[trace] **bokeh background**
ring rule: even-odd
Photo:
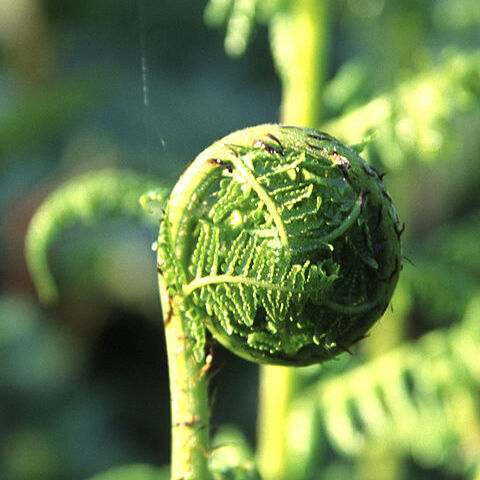
[[[0,478],[7,480],[79,480],[116,465],[139,462],[161,465],[169,462],[169,399],[161,315],[156,286],[155,258],[151,248],[156,229],[120,219],[67,229],[52,247],[49,258],[61,294],[58,304],[48,308],[39,304],[23,258],[24,238],[29,220],[43,199],[63,182],[85,172],[111,167],[135,170],[165,184],[172,184],[196,154],[216,139],[236,129],[279,119],[281,85],[271,56],[267,25],[256,25],[244,56],[230,58],[223,49],[225,27],[213,28],[204,23],[205,1],[114,0],[0,0]],[[357,349],[354,355],[326,368],[327,374],[344,370],[406,342],[413,342],[430,330],[458,325],[480,291],[480,100],[480,10],[475,0],[337,0],[331,4],[326,83],[322,99],[324,123],[338,129],[333,133],[348,142],[359,142],[364,131],[357,123],[365,119],[381,134],[366,153],[373,163],[389,173],[385,181],[407,226],[404,236],[406,263],[395,302],[371,339]],[[257,404],[257,367],[215,347],[212,383],[212,425],[237,424],[254,445]],[[433,461],[393,451],[383,456],[383,478],[465,478],[470,473],[463,463],[448,460],[451,449],[457,451],[456,436]],[[375,478],[372,455],[345,457],[327,442],[322,447],[322,478]],[[474,413],[469,422],[468,459],[480,452],[478,424],[480,380],[468,379]],[[361,107],[380,98],[395,106],[380,127]],[[480,320],[479,308],[472,315]]]

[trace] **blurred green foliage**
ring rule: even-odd
[[[155,283],[155,259],[148,246],[155,237],[155,228],[117,219],[100,228],[75,227],[62,234],[49,253],[50,265],[61,290],[60,304],[47,309],[38,305],[23,255],[26,226],[43,198],[66,180],[94,169],[132,169],[153,184],[171,184],[202,147],[228,132],[249,125],[278,120],[280,85],[269,49],[269,32],[276,12],[288,10],[288,0],[217,2],[206,2],[142,0],[135,2],[52,0],[0,1],[0,286],[0,478],[7,480],[80,480],[127,463],[161,465],[168,463],[169,407],[163,339]],[[299,372],[302,394],[291,408],[291,478],[367,478],[406,479],[480,478],[480,376],[479,365],[480,215],[480,134],[480,12],[476,0],[341,0],[331,3],[328,77],[323,96],[324,123],[318,126],[354,144],[376,129],[380,133],[365,153],[376,167],[390,174],[384,179],[406,224],[404,252],[413,264],[406,261],[392,309],[354,353],[321,368],[311,367]],[[213,426],[233,422],[254,442],[257,368],[215,347],[213,371]],[[242,57],[231,59],[223,52],[224,27],[228,52]],[[145,479],[156,473],[142,466]]]

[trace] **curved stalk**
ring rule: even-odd
[[[171,293],[160,267],[158,273],[160,295],[164,320],[168,362],[171,403],[171,480],[209,480],[208,464],[209,444],[209,422],[207,381],[204,370],[205,360],[196,360],[194,353],[195,340],[188,336],[188,320],[183,313],[185,298],[181,292]],[[176,275],[182,276],[186,256],[190,246],[188,236],[192,220],[188,214],[197,201],[202,192],[216,179],[216,175],[208,175],[212,169],[207,163],[200,161],[186,171],[177,183],[170,196],[164,221],[169,224],[169,246],[180,265]],[[159,250],[158,260],[160,266],[165,260]]]
[[[209,428],[207,382],[202,369],[203,365],[195,360],[192,350],[192,341],[186,336],[186,320],[175,302],[169,295],[163,277],[159,273],[159,285],[165,328],[169,373],[171,405],[171,480],[189,479],[204,480],[209,479],[208,468],[208,442]]]

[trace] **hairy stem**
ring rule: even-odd
[[[208,480],[208,440],[209,428],[207,382],[202,368],[203,364],[196,361],[192,351],[192,340],[186,336],[186,321],[174,299],[169,296],[163,276],[159,274],[159,286],[164,319],[168,361],[171,405],[171,480],[189,479]]]
[[[329,0],[299,0],[292,3],[292,11],[288,13],[288,28],[283,34],[286,38],[274,38],[275,43],[278,39],[278,44],[273,46],[282,79],[282,95],[281,118],[282,122],[313,127],[319,125],[321,117],[321,95],[325,72],[326,57],[328,50],[328,20]],[[296,388],[296,373],[294,368],[262,365],[260,373],[258,435],[258,466],[264,480],[279,480],[286,479],[288,462],[287,441],[287,424],[288,410]]]
[[[209,480],[208,465],[209,438],[208,394],[205,373],[205,361],[196,359],[194,353],[195,340],[188,336],[188,320],[183,313],[185,298],[182,293],[166,283],[164,276],[159,269],[159,285],[165,328],[170,384],[172,433],[171,480]],[[191,166],[182,176],[174,188],[170,196],[164,220],[169,226],[169,247],[179,263],[179,270],[176,274],[182,276],[182,271],[188,263],[188,254],[190,247],[189,231],[192,227],[192,211],[199,200],[201,193],[215,181],[217,176],[211,174],[212,168],[207,161],[202,159]],[[159,249],[158,263],[165,262]]]

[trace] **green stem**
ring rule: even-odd
[[[188,337],[188,320],[183,313],[185,297],[180,291],[170,295],[169,287],[159,269],[159,286],[165,327],[170,385],[172,434],[171,473],[171,480],[209,480],[208,464],[209,446],[209,421],[207,381],[205,375],[205,362],[196,360],[194,354],[194,340]],[[203,191],[208,189],[216,179],[208,160],[200,155],[181,177],[171,193],[163,222],[168,222],[171,247],[179,266],[178,275],[182,276],[182,270],[186,269],[190,247],[190,231],[195,217],[190,213],[196,206]],[[164,262],[159,250],[159,262]]]
[[[165,326],[169,374],[171,405],[171,480],[178,480],[188,479],[203,480],[209,479],[208,468],[208,453],[209,449],[208,440],[209,428],[207,382],[202,368],[203,364],[196,361],[192,351],[192,340],[187,337],[185,325],[186,319],[181,313],[179,306],[169,295],[163,277],[159,273],[159,286]]]
[[[321,102],[322,86],[324,81],[326,57],[328,52],[328,22],[329,0],[295,0],[291,5],[291,10],[278,15],[287,15],[285,23],[286,27],[284,32],[277,29],[274,35],[272,46],[282,81],[282,95],[281,122],[286,123],[314,127],[320,125],[321,115]],[[288,412],[297,384],[295,368],[263,365],[260,371],[258,437],[258,452],[257,461],[263,480],[286,480],[288,474],[287,428]]]
[[[290,367],[262,365],[260,371],[260,387],[258,433],[257,464],[264,480],[282,479],[286,478],[287,461],[288,457],[287,443],[287,412],[295,391],[296,383],[295,369]]]
[[[291,9],[288,13],[288,26],[285,32],[286,37],[278,48],[277,55],[289,61],[287,65],[281,66],[282,88],[283,93],[281,111],[282,122],[287,123],[312,127],[318,127],[322,114],[321,100],[322,90],[325,74],[326,57],[328,52],[328,30],[329,0],[296,0],[291,4]]]

